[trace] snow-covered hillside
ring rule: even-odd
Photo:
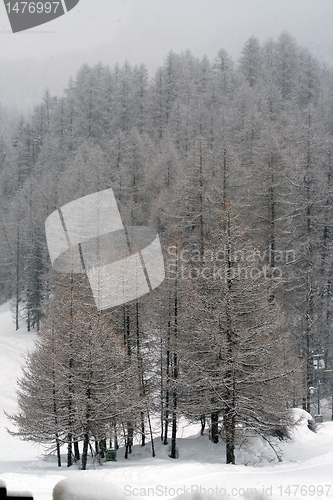
[[[10,309],[9,302],[0,306],[0,400],[1,408],[9,414],[13,413],[16,409],[16,378],[21,375],[22,367],[24,364],[24,356],[28,350],[33,348],[34,333],[27,333],[24,327],[15,332],[15,326]],[[32,443],[23,442],[12,437],[6,432],[6,427],[11,426],[3,411],[0,411],[0,460],[7,461],[27,460],[36,458],[40,452]]]
[[[163,447],[157,437],[156,444],[157,457],[151,458],[151,445],[142,448],[136,445],[129,460],[125,460],[120,449],[117,462],[110,462],[101,466],[91,463],[86,471],[81,471],[75,466],[58,468],[55,457],[43,458],[43,449],[11,437],[4,428],[12,427],[2,410],[0,414],[0,478],[6,483],[8,491],[32,491],[35,500],[51,500],[53,487],[62,479],[68,479],[58,490],[58,499],[72,498],[71,491],[82,490],[87,500],[109,498],[121,497],[133,499],[162,497],[166,499],[199,491],[203,497],[215,497],[220,500],[269,499],[306,499],[333,498],[333,422],[327,421],[319,426],[315,434],[307,428],[307,414],[301,410],[294,412],[298,423],[290,440],[279,443],[279,451],[283,462],[278,462],[275,454],[268,444],[259,437],[238,447],[236,458],[239,465],[225,465],[225,451],[223,442],[213,445],[206,436],[199,436],[197,427],[180,426],[178,439],[179,459],[174,461],[168,457],[168,447]],[[15,391],[16,379],[20,375],[24,361],[23,355],[33,346],[34,333],[28,333],[22,329],[16,333],[8,304],[4,304],[0,309],[0,399],[2,409],[9,413],[16,410],[16,396]]]

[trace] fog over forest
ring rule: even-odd
[[[214,0],[100,0],[81,0],[73,10],[47,24],[19,33],[11,33],[4,6],[0,10],[0,102],[7,107],[15,108],[18,113],[31,111],[41,99],[46,88],[54,95],[60,96],[67,85],[69,78],[74,76],[84,62],[93,65],[99,62],[112,67],[117,63],[122,66],[126,61],[133,66],[145,63],[151,79],[170,50],[179,54],[189,49],[194,56],[201,58],[205,55],[212,61],[222,47],[235,62],[239,61],[244,43],[254,34],[262,44],[271,38],[275,39],[286,29],[302,47],[307,47],[320,62],[329,66],[333,65],[333,5],[331,0]]]

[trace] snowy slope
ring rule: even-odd
[[[180,427],[178,440],[179,460],[173,460],[168,457],[168,447],[164,447],[157,437],[156,442],[157,457],[152,458],[150,443],[145,447],[135,446],[129,460],[124,460],[122,449],[118,455],[118,461],[100,466],[91,463],[86,471],[79,471],[76,465],[68,469],[64,466],[58,468],[54,456],[46,460],[42,459],[43,449],[11,437],[4,429],[12,426],[1,411],[0,416],[0,479],[4,480],[9,491],[32,491],[35,500],[51,500],[53,487],[62,479],[69,480],[58,487],[58,498],[72,500],[71,490],[77,492],[81,488],[86,500],[102,499],[108,496],[105,492],[110,491],[110,498],[114,498],[112,491],[117,490],[117,497],[133,499],[169,498],[199,492],[203,498],[214,497],[221,500],[268,499],[279,500],[290,499],[303,500],[333,498],[333,486],[328,490],[333,478],[333,422],[327,421],[314,433],[308,429],[305,412],[297,409],[296,416],[299,421],[291,440],[279,443],[279,450],[283,460],[279,464],[274,453],[267,443],[258,438],[243,444],[237,451],[236,458],[239,465],[225,465],[225,443],[212,444],[206,436],[199,436],[197,427]],[[23,356],[33,345],[34,333],[28,333],[23,330],[15,331],[8,304],[0,306],[0,397],[1,407],[10,413],[16,410],[15,384],[24,362]]]
[[[8,435],[4,427],[13,427],[4,414],[3,410],[10,414],[16,410],[16,380],[21,374],[22,367],[24,364],[24,356],[33,346],[34,333],[27,333],[24,327],[15,332],[15,326],[10,309],[9,302],[0,306],[0,409],[0,460],[13,461],[35,458],[39,455],[39,451],[29,443],[22,442]]]

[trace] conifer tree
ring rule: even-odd
[[[226,463],[235,463],[235,449],[237,437],[237,429],[241,424],[245,432],[253,432],[266,436],[275,426],[286,424],[288,405],[292,403],[291,397],[290,376],[296,370],[293,357],[290,353],[290,341],[289,332],[285,329],[282,310],[276,299],[272,299],[271,289],[274,284],[254,260],[255,250],[248,241],[233,209],[229,206],[221,217],[221,223],[212,229],[210,238],[207,243],[205,265],[197,282],[197,292],[202,306],[197,308],[196,324],[190,340],[183,338],[181,356],[185,358],[185,370],[189,387],[194,387],[201,396],[197,410],[199,416],[205,406],[209,412],[216,412],[223,416],[223,427],[226,443]],[[218,270],[214,269],[212,259],[218,255],[220,259]],[[194,401],[191,412],[195,411],[196,401]]]

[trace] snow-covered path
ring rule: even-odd
[[[185,428],[178,433],[185,437],[178,439],[179,459],[174,461],[168,457],[168,447],[164,447],[156,440],[157,457],[152,459],[150,444],[143,448],[136,446],[129,460],[125,461],[120,451],[118,461],[98,466],[91,464],[87,471],[80,471],[75,465],[69,469],[65,466],[58,468],[54,457],[47,459],[39,458],[43,453],[43,449],[11,437],[4,428],[12,425],[1,410],[0,417],[0,478],[6,482],[8,490],[31,491],[35,500],[51,500],[53,487],[63,478],[84,478],[91,484],[96,495],[103,490],[103,482],[116,484],[125,498],[169,498],[196,491],[224,500],[234,499],[241,500],[253,498],[280,500],[291,499],[303,500],[333,498],[333,422],[328,421],[321,425],[316,433],[311,432],[303,420],[295,431],[292,440],[283,442],[279,446],[283,461],[278,463],[274,454],[267,444],[258,439],[237,450],[237,462],[247,465],[225,465],[224,460],[224,444],[213,445],[206,436],[197,436],[197,428]],[[2,409],[9,413],[16,410],[15,384],[24,360],[21,356],[33,347],[34,333],[26,333],[23,328],[16,333],[8,304],[4,304],[0,309],[0,401]]]

